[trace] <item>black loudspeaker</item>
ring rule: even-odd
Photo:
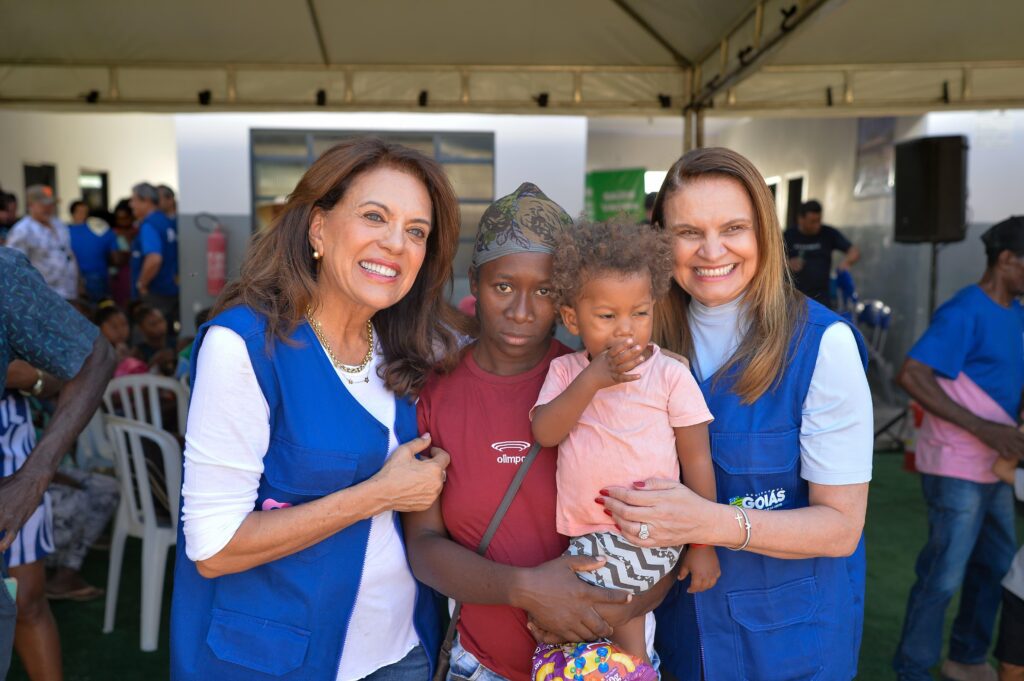
[[[967,171],[967,141],[965,136],[942,136],[915,139],[897,144],[895,148],[895,214],[894,241],[914,243],[928,242],[933,243],[954,242],[964,240],[966,231]]]

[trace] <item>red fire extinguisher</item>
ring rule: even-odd
[[[216,296],[220,294],[226,283],[227,236],[216,217],[208,213],[202,213],[196,217],[195,222],[197,227],[201,230],[208,233],[206,249],[207,253],[207,293],[211,296]],[[204,223],[212,223],[212,227],[205,226]]]

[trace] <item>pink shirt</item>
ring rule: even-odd
[[[923,473],[955,478],[981,483],[995,483],[999,480],[990,469],[998,456],[997,452],[986,445],[967,431],[926,411],[918,436],[915,460],[916,468]],[[984,419],[1016,427],[1016,422],[1000,405],[965,374],[961,372],[954,381],[936,375],[936,380],[947,395],[955,402],[972,413]]]
[[[567,536],[578,536],[593,532],[615,531],[615,526],[594,501],[602,487],[630,485],[634,481],[654,477],[679,479],[680,473],[673,429],[709,422],[713,419],[696,382],[686,365],[663,354],[656,345],[652,356],[632,372],[642,376],[639,380],[620,384],[598,391],[576,425],[558,448],[556,522],[558,532]],[[585,351],[554,358],[535,405],[546,404],[563,392],[589,363]]]

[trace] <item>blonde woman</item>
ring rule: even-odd
[[[857,332],[832,312],[795,291],[787,271],[783,241],[771,195],[758,170],[745,158],[728,149],[708,148],[689,152],[670,169],[653,209],[653,223],[673,233],[675,256],[674,286],[656,313],[656,343],[687,356],[714,418],[709,430],[717,485],[717,503],[704,499],[675,480],[637,480],[632,488],[611,488],[605,504],[629,540],[641,546],[716,545],[722,573],[716,588],[692,594],[682,581],[658,610],[657,648],[665,666],[679,681],[741,678],[753,680],[848,680],[855,676],[863,619],[864,556],[862,533],[871,469],[872,439],[871,399],[864,372],[865,348]]]

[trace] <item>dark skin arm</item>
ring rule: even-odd
[[[22,360],[13,360],[8,367],[6,381],[6,387],[13,390],[30,391],[35,384],[39,375],[35,367]],[[48,373],[42,371],[43,383],[43,388],[38,397],[47,399],[57,394],[63,385],[63,381]]]
[[[141,295],[147,295],[149,285],[159,272],[163,260],[162,255],[155,253],[150,253],[144,257],[137,283],[137,289]]]
[[[942,419],[950,422],[969,432],[1005,458],[1018,459],[1024,456],[1024,435],[1014,427],[982,419],[954,402],[941,388],[936,379],[932,368],[909,357],[905,362],[897,378],[899,385],[929,412]]]
[[[411,566],[417,578],[442,593],[459,601],[490,605],[506,605],[523,609],[533,618],[539,628],[550,632],[559,640],[593,640],[610,635],[614,629],[605,617],[618,621],[614,608],[621,608],[631,600],[627,593],[594,587],[580,580],[574,572],[596,569],[604,560],[581,557],[561,557],[532,568],[521,568],[494,562],[459,544],[450,538],[445,527],[439,500],[435,502],[428,510],[402,515],[407,550]],[[621,621],[628,621],[627,610],[619,610]]]
[[[659,606],[677,579],[677,573],[680,563],[676,567],[649,590],[637,595],[628,604],[616,605],[600,604],[596,606],[597,611],[613,629],[637,617],[644,615]],[[557,644],[576,639],[567,638],[546,630],[530,615],[527,625],[534,637],[540,643]]]
[[[92,351],[76,376],[66,383],[60,394],[53,417],[23,466],[13,475],[0,480],[0,533],[4,534],[0,542],[0,552],[9,547],[18,531],[38,505],[39,500],[49,484],[63,456],[69,451],[78,435],[98,408],[105,387],[115,369],[115,356],[112,348],[102,335],[98,335],[93,345]]]
[[[714,470],[711,458],[707,424],[703,423],[694,426],[674,428],[677,452],[683,477],[684,484],[702,497],[711,501],[717,501],[717,493]],[[690,545],[686,550],[679,573],[679,580],[691,577],[688,593],[696,593],[713,587],[721,573],[715,547],[703,545]]]

